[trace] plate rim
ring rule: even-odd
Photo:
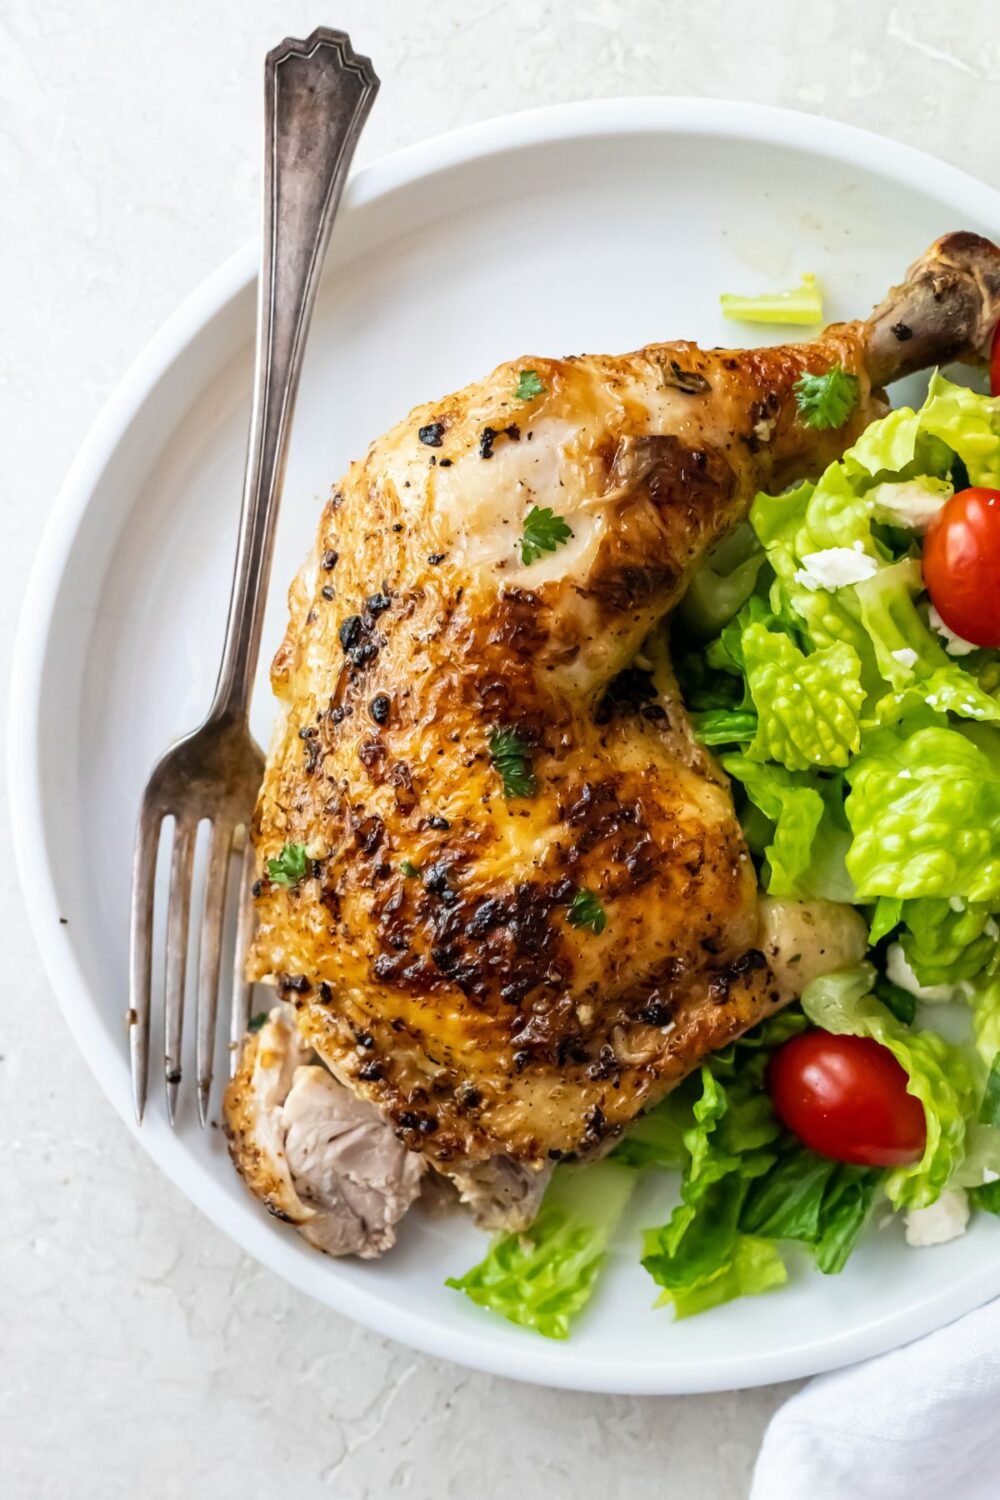
[[[15,858],[32,934],[67,1026],[99,1084],[135,1139],[189,1200],[241,1248],[297,1289],[384,1336],[476,1370],[548,1386],[607,1394],[687,1394],[736,1389],[811,1375],[886,1351],[941,1326],[1000,1292],[1000,1267],[987,1264],[907,1309],[835,1336],[765,1353],[666,1361],[585,1356],[538,1340],[513,1343],[495,1339],[474,1323],[460,1330],[333,1276],[327,1263],[297,1257],[285,1264],[270,1225],[244,1219],[245,1234],[237,1232],[227,1200],[213,1193],[186,1149],[181,1158],[197,1170],[177,1169],[171,1144],[180,1139],[148,1119],[140,1131],[132,1117],[125,1053],[87,1019],[94,1002],[59,915],[52,869],[36,852],[46,849],[42,815],[40,729],[41,691],[61,579],[94,491],[133,421],[169,370],[208,323],[250,284],[256,274],[257,246],[254,240],[238,250],[186,297],[133,360],[87,432],[46,520],[22,601],[12,657],[7,734],[8,787]],[[976,218],[1000,221],[1000,194],[961,169],[903,143],[840,121],[757,103],[678,97],[643,96],[577,101],[501,115],[419,141],[380,158],[351,175],[344,205],[357,209],[399,187],[485,155],[592,135],[664,134],[729,135],[795,149],[890,174],[895,182],[953,199]]]

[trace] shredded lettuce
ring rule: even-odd
[[[528,1231],[505,1233],[495,1238],[485,1258],[462,1277],[448,1279],[447,1285],[466,1294],[476,1304],[552,1339],[566,1339],[572,1318],[587,1304],[595,1288],[606,1254],[607,1245],[632,1192],[636,1175],[626,1167],[608,1160],[585,1168],[558,1167],[534,1222]]]

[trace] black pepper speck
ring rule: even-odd
[[[362,629],[361,615],[352,615],[345,619],[339,628],[338,635],[342,647],[346,651],[356,645],[360,637]]]

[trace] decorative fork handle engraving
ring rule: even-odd
[[[350,160],[380,84],[368,59],[355,54],[347,34],[320,27],[304,42],[288,39],[268,54],[265,69],[265,133],[262,254],[259,278],[255,386],[239,537],[223,656],[209,720],[246,719],[259,650],[264,607],[289,436],[305,342],[327,244]]]

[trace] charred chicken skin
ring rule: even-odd
[[[622,357],[521,358],[455,395],[416,409],[354,464],[322,512],[316,546],[290,589],[290,626],[272,668],[280,710],[256,817],[258,929],[249,971],[295,1007],[299,1033],[343,1085],[374,1105],[402,1143],[456,1183],[484,1223],[527,1223],[552,1161],[598,1153],[710,1053],[795,996],[811,976],[862,956],[867,933],[851,908],[762,899],[724,775],[691,736],[671,672],[666,621],[701,558],[745,517],[754,493],[817,474],[886,409],[883,386],[904,371],[980,353],[1000,315],[1000,251],[973,234],[953,234],[937,242],[868,321],[831,326],[814,342],[748,351],[702,350],[692,343],[654,344]],[[798,413],[796,381],[839,365],[858,380],[858,403],[842,428],[816,431]],[[533,507],[563,522],[552,551],[530,545]],[[306,850],[302,874],[270,878],[287,847]],[[231,1122],[245,1101],[248,1073],[226,1097]]]

